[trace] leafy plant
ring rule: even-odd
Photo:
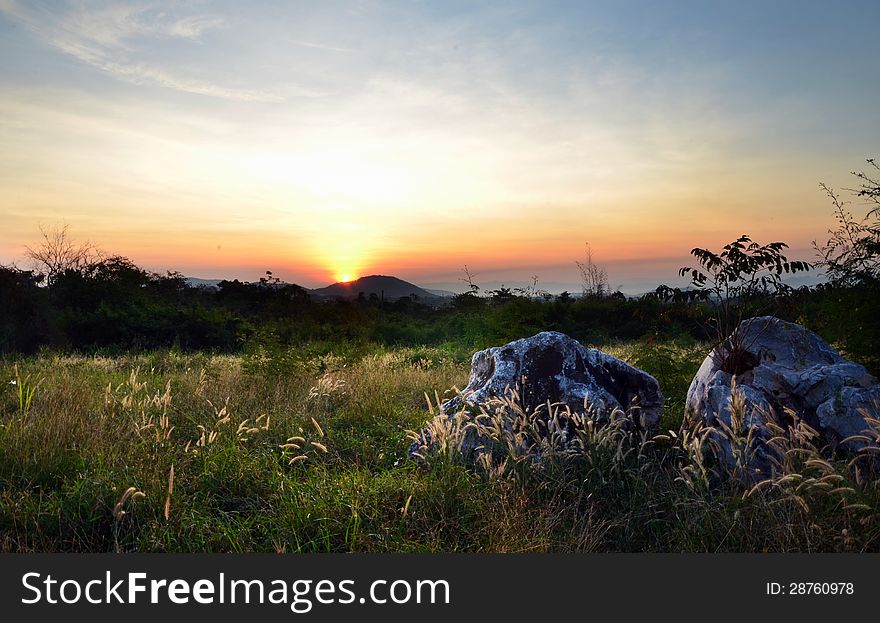
[[[701,301],[711,306],[713,312],[707,324],[708,334],[721,349],[715,349],[723,356],[722,369],[734,374],[742,371],[749,364],[745,359],[745,346],[742,341],[749,331],[736,331],[743,320],[745,309],[758,309],[772,297],[791,292],[792,288],[782,280],[782,275],[810,271],[812,265],[803,261],[791,261],[782,253],[789,246],[781,241],[762,245],[754,241],[747,235],[743,235],[727,245],[718,253],[702,248],[695,248],[690,252],[698,261],[699,267],[681,267],[679,276],[690,276],[691,288],[683,289],[662,285],[654,292],[663,299],[688,302]]]
[[[29,415],[35,394],[42,380],[32,382],[30,376],[22,377],[20,373],[17,364],[14,368],[15,374],[15,378],[11,382],[15,387],[17,391],[17,413],[19,420],[23,422]]]

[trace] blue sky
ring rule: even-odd
[[[422,283],[449,284],[465,262],[489,281],[525,282],[534,274],[561,288],[578,280],[574,263],[588,240],[614,282],[632,290],[671,278],[691,246],[718,246],[746,232],[761,240],[782,239],[808,259],[810,242],[831,227],[830,206],[817,187],[820,180],[840,187],[880,145],[876,43],[880,2],[161,2],[0,2],[0,212],[8,226],[0,234],[0,263],[15,260],[42,224],[68,222],[75,233],[155,269],[175,268],[194,275],[257,278],[267,267],[291,281],[316,286],[346,274],[391,273]]]

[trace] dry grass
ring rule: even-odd
[[[371,352],[345,357],[328,353],[241,357],[160,353],[113,357],[42,356],[0,364],[0,548],[6,551],[710,551],[857,551],[878,549],[878,495],[873,469],[880,425],[867,432],[856,457],[829,456],[802,423],[768,441],[778,462],[772,475],[748,486],[718,459],[713,435],[729,434],[742,450],[734,464],[746,469],[752,442],[739,438],[737,425],[725,432],[685,429],[652,438],[629,430],[625,414],[613,413],[600,423],[588,412],[574,413],[558,405],[544,405],[535,413],[523,413],[514,394],[477,413],[432,419],[429,412],[466,381],[470,365],[440,349],[421,348]],[[698,348],[657,343],[656,350],[622,344],[609,349],[658,376],[674,405],[699,362]],[[420,430],[428,419],[434,443],[421,463],[407,459],[408,431]]]
[[[548,403],[526,413],[517,392],[511,388],[506,395],[474,408],[461,399],[462,408],[450,415],[443,414],[441,400],[426,398],[432,417],[421,431],[408,431],[417,461],[470,464],[486,480],[533,481],[580,464],[579,475],[607,486],[634,481],[654,487],[670,487],[669,494],[682,496],[675,484],[683,484],[692,497],[679,499],[681,503],[698,504],[698,497],[709,495],[719,502],[734,495],[747,504],[734,511],[734,521],[744,512],[766,514],[786,523],[779,528],[784,532],[809,521],[807,533],[826,531],[820,523],[832,515],[835,524],[845,524],[834,538],[835,549],[876,549],[880,521],[880,481],[876,459],[880,452],[880,421],[875,416],[880,410],[865,414],[868,427],[864,434],[845,440],[840,449],[858,442],[858,451],[840,456],[820,442],[822,436],[791,411],[786,413],[790,426],[779,426],[766,414],[758,414],[767,424],[768,435],[759,435],[747,419],[744,395],[734,389],[730,401],[731,422],[713,427],[698,423],[684,423],[679,431],[650,436],[631,425],[638,417],[637,409],[598,413],[586,402],[582,411],[573,413],[568,405]],[[606,520],[606,529],[627,520],[627,513]],[[582,518],[592,522],[596,507],[587,503]],[[577,492],[580,497],[594,492],[582,487]],[[594,526],[581,536],[596,536]],[[576,548],[592,549],[584,540]],[[547,518],[543,513],[535,521]]]

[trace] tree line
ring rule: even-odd
[[[293,346],[318,342],[331,347],[347,342],[417,345],[451,343],[468,350],[546,330],[560,330],[588,344],[617,339],[652,339],[658,337],[722,340],[741,318],[768,312],[807,325],[877,371],[880,347],[880,169],[872,158],[866,171],[853,173],[858,185],[842,194],[822,184],[832,204],[835,223],[825,242],[815,242],[815,263],[787,259],[785,242],[759,243],[744,235],[717,251],[695,247],[692,252],[697,266],[682,268],[679,274],[690,279],[689,288],[673,288],[663,285],[640,298],[628,298],[608,287],[607,272],[595,262],[588,244],[585,258],[577,263],[584,291],[576,297],[566,293],[554,297],[539,288],[536,276],[531,287],[482,291],[469,269],[465,268],[466,291],[440,307],[429,307],[414,299],[337,301],[311,300],[305,288],[281,282],[270,273],[258,282],[221,281],[216,288],[194,287],[178,272],[157,273],[145,270],[123,256],[105,254],[92,243],[74,241],[66,227],[42,231],[39,243],[27,248],[28,268],[0,265],[0,353],[31,353],[43,348],[83,351],[171,348],[238,352],[257,345]],[[788,287],[784,275],[820,269],[828,282],[809,288]]]

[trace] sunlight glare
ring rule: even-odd
[[[417,189],[417,182],[409,166],[395,157],[383,154],[351,154],[351,148],[324,146],[293,152],[280,151],[255,153],[248,156],[246,169],[251,179],[300,190],[315,198],[326,200],[345,200],[360,205],[377,205],[402,204],[412,199]]]

